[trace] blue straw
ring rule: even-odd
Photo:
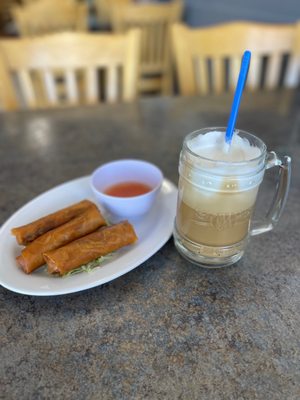
[[[230,115],[226,132],[225,139],[226,143],[230,145],[232,138],[237,117],[241,98],[245,85],[249,68],[251,56],[251,51],[245,51],[242,59],[238,81],[234,96]]]

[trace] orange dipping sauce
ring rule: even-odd
[[[105,194],[116,197],[132,197],[142,195],[147,193],[151,191],[152,189],[150,186],[143,183],[132,181],[127,181],[129,182],[124,182],[113,185],[108,187],[104,192]]]

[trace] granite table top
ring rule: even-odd
[[[241,106],[237,126],[259,136],[270,149],[293,158],[293,174],[289,198],[280,222],[274,231],[252,239],[243,258],[237,265],[219,270],[205,270],[189,263],[178,254],[171,239],[154,255],[137,268],[105,285],[73,294],[50,297],[37,297],[17,294],[0,286],[0,399],[223,399],[300,399],[300,234],[300,95],[294,92],[245,93]],[[186,134],[201,127],[226,125],[231,102],[231,95],[224,96],[156,98],[143,99],[135,103],[59,110],[14,112],[0,115],[0,225],[28,201],[54,186],[78,177],[88,175],[99,165],[112,159],[132,157],[145,159],[158,165],[168,179],[177,184],[177,164],[182,141]],[[270,172],[266,176],[260,195],[260,208],[266,207],[271,200],[276,176]]]

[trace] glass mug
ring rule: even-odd
[[[262,153],[257,157],[244,162],[215,161],[198,155],[189,148],[189,141],[198,135],[213,131],[225,132],[227,128],[204,128],[187,135],[183,143],[179,161],[179,175],[177,209],[174,230],[174,239],[175,245],[180,254],[190,261],[201,266],[212,268],[224,267],[235,263],[243,256],[249,237],[272,230],[278,221],[285,205],[289,189],[291,170],[291,159],[286,156],[281,160],[274,152],[267,152],[266,145],[258,138],[251,134],[241,130],[237,131],[240,137],[246,138],[252,146],[258,147]],[[257,224],[251,221],[259,187],[263,179],[265,170],[276,166],[279,166],[279,177],[274,200],[264,220]]]

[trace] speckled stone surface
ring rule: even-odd
[[[228,399],[299,400],[300,393],[300,183],[300,96],[288,93],[250,94],[244,95],[237,126],[261,136],[270,150],[293,156],[293,176],[290,195],[279,226],[272,232],[252,239],[244,257],[237,265],[223,270],[204,270],[188,263],[176,252],[172,239],[153,256],[133,271],[101,287],[59,297],[34,297],[17,294],[0,287],[0,399]],[[232,96],[216,98],[150,98],[134,104],[35,112],[23,112],[0,115],[0,220],[1,224],[23,204],[51,187],[77,177],[90,174],[97,165],[112,159],[126,157],[138,157],[156,163],[170,180],[176,183],[178,158],[183,136],[200,127],[226,125]],[[260,195],[259,205],[267,206],[273,191],[275,174],[270,172],[266,176]]]

